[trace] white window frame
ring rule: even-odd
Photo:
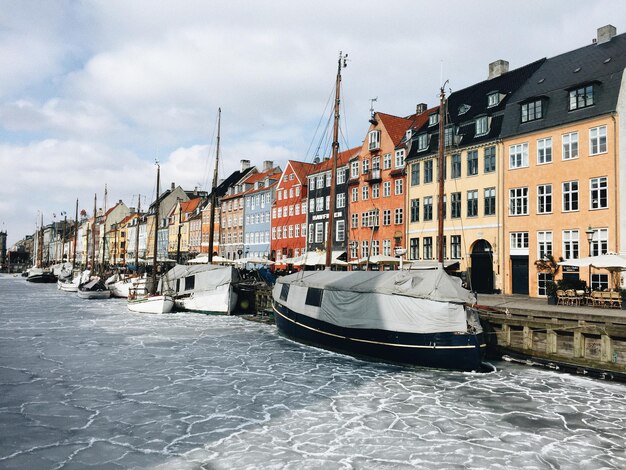
[[[579,197],[579,187],[578,180],[571,181],[567,181],[562,183],[562,212],[575,212],[579,211],[580,198]],[[567,207],[569,204],[569,208]]]
[[[537,140],[537,164],[540,165],[552,163],[552,137],[548,137]]]
[[[567,133],[562,135],[562,160],[571,160],[579,158],[579,144],[578,131]]]
[[[528,157],[528,143],[521,143],[509,146],[509,168],[512,169],[525,168],[529,166]]]
[[[580,244],[579,240],[580,236],[578,229],[571,230],[567,229],[562,231],[562,252],[565,259],[578,259],[580,252]]]
[[[589,155],[593,156],[605,153],[607,153],[607,125],[595,127],[589,130]]]
[[[511,188],[509,191],[509,216],[523,216],[528,215],[528,187],[519,187],[517,188]]]
[[[552,184],[548,183],[549,184],[542,184],[537,186],[537,214],[548,214],[552,213],[553,203],[553,197]],[[547,205],[549,205],[549,210],[545,210]]]
[[[590,193],[589,202],[590,206],[589,209],[591,210],[608,209],[608,177],[601,177],[591,178],[589,182],[589,195]]]
[[[553,231],[537,231],[537,250],[538,258],[542,259],[553,254]]]

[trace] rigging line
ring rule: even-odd
[[[209,186],[209,179],[212,179],[210,168],[210,164],[214,164],[215,155],[214,152],[215,138],[217,130],[217,118],[216,116],[214,123],[213,131],[208,145],[207,152],[204,169],[203,168],[204,179],[202,183],[203,185],[202,189],[208,190]]]
[[[316,128],[305,154],[306,158],[310,158],[310,152],[316,139],[322,123],[323,119],[327,112],[331,101],[334,94],[334,83],[330,93],[323,111],[321,115]],[[311,161],[312,159],[315,157],[311,157]],[[328,123],[326,127],[328,128]],[[319,145],[318,150],[319,152]]]

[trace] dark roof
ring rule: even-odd
[[[254,169],[254,167],[250,167],[242,171],[238,170],[235,171],[229,176],[220,183],[218,185],[216,189],[216,197],[219,198],[223,197],[228,191],[228,188],[233,185],[240,180]],[[208,195],[211,196],[211,193]]]
[[[447,100],[447,125],[455,125],[457,138],[456,143],[457,147],[465,147],[495,140],[500,137],[504,111],[514,92],[524,84],[543,63],[546,59],[542,59],[452,93]],[[429,127],[428,120],[424,120],[419,128],[415,129],[412,135],[411,145],[407,154],[407,160],[437,153],[438,147],[439,125]],[[476,136],[476,119],[484,116],[490,120],[488,133]],[[417,148],[417,140],[425,131],[429,135],[427,147],[420,152]],[[489,107],[488,96],[496,91],[499,95],[498,104]],[[438,112],[439,108],[428,109],[428,116]]]
[[[599,116],[616,111],[623,71],[626,66],[626,34],[620,34],[601,44],[593,44],[547,59],[528,81],[513,95],[506,108],[501,137],[509,137]],[[588,84],[594,84],[594,105],[569,112],[569,91]],[[543,118],[521,124],[521,104],[534,99],[542,99]]]

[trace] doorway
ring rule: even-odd
[[[481,239],[474,244],[471,255],[471,271],[470,275],[471,285],[471,289],[477,293],[492,294],[494,286],[494,280],[492,256],[492,247],[488,241]]]
[[[512,291],[513,294],[518,294],[529,295],[529,260],[528,256],[511,256]]]

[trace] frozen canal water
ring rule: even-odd
[[[34,285],[7,275],[0,278],[0,469],[394,469],[414,468],[487,469],[626,468],[626,386],[508,364],[498,364],[499,372],[488,374],[456,373],[373,364],[293,343],[279,336],[273,326],[254,323],[235,317],[208,317],[197,314],[145,315],[128,313],[123,300],[89,301],[57,290],[55,285]]]

